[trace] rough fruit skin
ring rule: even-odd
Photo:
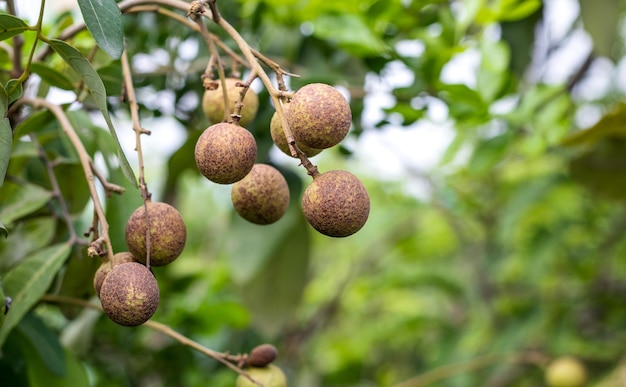
[[[125,326],[136,326],[142,324],[152,317],[158,306],[160,294],[157,282],[154,276],[147,267],[135,261],[114,266],[103,282],[100,293],[100,298],[103,310],[110,319],[118,324]]]
[[[150,228],[150,266],[163,266],[168,264],[175,260],[180,255],[184,248],[186,241],[186,227],[183,219],[179,212],[172,206],[166,203],[160,202],[147,202]],[[125,236],[127,245],[130,251],[137,261],[145,264],[147,256],[146,231],[146,219],[144,206],[142,205],[131,214],[126,226]]]
[[[207,179],[220,184],[232,184],[244,178],[252,168],[255,162],[257,154],[257,146],[253,135],[241,126],[227,123],[218,123],[207,128],[198,139],[195,149],[195,159],[199,170]]]
[[[319,232],[330,237],[345,237],[353,234],[360,230],[366,222],[369,215],[370,203],[368,193],[359,179],[347,171],[333,170],[314,176],[314,180],[305,190],[302,200],[302,209],[307,221]]]
[[[220,86],[216,89],[212,90],[206,90],[203,95],[202,106],[203,111],[207,118],[213,123],[218,123],[224,121],[224,105],[223,92],[221,87],[221,82],[217,81]],[[259,103],[257,94],[250,88],[247,91],[243,101],[244,105],[241,112],[241,117],[239,121],[240,125],[246,126],[252,122],[256,115]],[[235,102],[239,99],[241,88],[235,85],[241,80],[234,78],[226,78],[225,81],[227,88],[228,97],[230,102],[229,111],[234,112],[235,106]]]
[[[270,344],[263,344],[256,347],[251,351],[247,361],[247,364],[252,367],[262,367],[266,366],[272,362],[277,358],[278,354],[277,348]]]
[[[257,381],[262,383],[266,387],[287,387],[287,380],[285,375],[279,367],[272,364],[270,364],[264,367],[250,367],[244,369],[249,375]],[[258,387],[258,386],[240,374],[236,380],[236,387]]]
[[[274,143],[281,151],[287,155],[292,157],[287,140],[282,127],[278,114],[275,112],[272,117],[270,124],[270,131],[272,139]],[[312,157],[322,152],[322,149],[317,149],[311,148],[307,146],[296,140],[296,146],[308,157]],[[285,113],[288,108],[289,103],[282,106]]]
[[[234,208],[241,217],[252,223],[263,225],[271,224],[279,220],[286,212],[288,208],[290,196],[289,189],[287,182],[281,173],[275,168],[266,164],[255,164],[250,172],[245,178],[233,184],[231,192],[231,200]]]
[[[546,384],[550,387],[580,387],[585,385],[587,378],[585,367],[580,361],[573,357],[566,356],[564,357],[558,358],[549,364],[545,374]]]
[[[112,261],[108,262],[103,262],[97,270],[94,276],[94,288],[98,297],[100,296],[100,292],[102,284],[105,278],[114,266],[124,263],[131,262],[135,262],[134,256],[129,252],[122,252],[114,254]]]
[[[295,138],[304,145],[316,149],[324,149],[334,146],[343,140],[349,131],[352,117],[350,107],[347,101],[339,91],[330,85],[314,83],[303,87],[294,94],[287,113],[287,118],[292,126],[291,128]]]

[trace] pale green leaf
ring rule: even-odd
[[[87,27],[98,44],[105,52],[115,59],[120,58],[124,47],[124,33],[121,12],[114,0],[78,0],[79,6]]]
[[[11,270],[7,274],[4,279],[4,286],[5,294],[12,298],[12,305],[10,310],[0,331],[0,347],[4,342],[9,332],[20,322],[23,317],[37,302],[46,291],[59,270],[71,252],[71,245],[65,243],[61,243],[38,251],[27,257]]]
[[[81,75],[83,80],[89,89],[95,101],[105,120],[118,149],[118,155],[122,170],[126,178],[136,187],[138,187],[137,179],[124,153],[118,138],[108,110],[106,96],[106,89],[101,79],[96,71],[89,62],[77,49],[60,40],[52,39],[50,45],[65,61],[76,72]]]

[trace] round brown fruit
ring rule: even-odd
[[[147,260],[146,223],[149,223],[150,233],[150,266],[164,266],[178,258],[183,250],[186,242],[186,226],[180,213],[171,205],[161,202],[147,202],[148,218],[143,204],[131,214],[126,226],[125,239],[129,249],[137,261],[145,264]]]
[[[253,135],[247,130],[241,126],[227,123],[218,123],[207,128],[198,139],[195,149],[195,159],[199,170],[207,179],[220,184],[232,184],[244,178],[251,170],[255,162],[257,154],[257,146]]]
[[[287,380],[285,375],[281,369],[278,366],[271,364],[264,367],[250,367],[244,369],[252,378],[261,383],[266,387],[287,387]],[[257,387],[257,384],[253,383],[247,378],[241,375],[239,375],[236,380],[236,387]]]
[[[107,274],[111,271],[112,267],[123,263],[132,262],[136,262],[132,253],[128,252],[121,252],[114,255],[112,261],[104,262],[102,263],[95,273],[94,278],[94,288],[98,297],[100,296],[100,292],[102,284]]]
[[[585,385],[587,378],[585,366],[576,358],[568,356],[564,356],[556,359],[549,364],[545,374],[546,384],[551,387],[579,387]]]
[[[103,310],[108,317],[116,323],[125,326],[136,326],[142,324],[152,317],[158,307],[159,299],[159,290],[157,282],[151,271],[142,264],[135,262],[130,262],[114,266],[103,282],[100,293],[100,298]]]
[[[347,171],[335,170],[315,175],[313,181],[305,190],[302,200],[302,209],[307,220],[315,230],[325,235],[333,237],[345,237],[353,234],[360,230],[366,222],[369,215],[370,203],[368,193],[359,179]]]
[[[275,168],[266,164],[255,164],[250,172],[241,180],[233,184],[231,192],[231,200],[234,208],[239,215],[246,220],[252,223],[263,225],[271,224],[279,220],[286,212],[289,204],[290,194],[288,185],[282,174]]]
[[[224,98],[220,80],[215,82],[220,86],[213,90],[206,90],[203,96],[202,105],[203,111],[207,118],[213,123],[218,123],[224,121]],[[257,94],[250,88],[247,91],[243,101],[243,106],[239,125],[246,126],[252,122],[258,110],[259,102]],[[229,113],[232,114],[235,108],[235,102],[239,99],[240,95],[241,87],[235,85],[242,80],[234,78],[225,78],[226,87],[229,103]]]
[[[305,86],[297,91],[292,99],[287,113],[288,121],[292,126],[291,128],[295,138],[304,145],[316,149],[324,149],[334,146],[343,140],[349,131],[352,117],[349,104],[342,94],[332,86],[319,83],[313,83]]]
[[[270,122],[270,131],[272,139],[274,143],[281,151],[287,155],[292,157],[287,140],[282,127],[278,114],[275,111]],[[308,157],[312,157],[320,153],[323,149],[317,149],[311,148],[305,145],[298,141],[296,141],[296,146]],[[288,108],[289,104],[283,104],[283,110],[285,113]]]

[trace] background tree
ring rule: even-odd
[[[196,24],[186,2],[167,0],[84,1],[51,19],[26,20],[14,1],[7,0],[0,18],[0,110],[5,118],[0,124],[0,232],[7,238],[0,243],[0,299],[6,299],[0,318],[1,372],[8,385],[233,386],[236,374],[217,360],[237,366],[237,356],[266,341],[279,348],[277,363],[294,386],[520,386],[546,383],[545,369],[555,359],[571,355],[583,364],[590,385],[616,386],[623,371],[625,274],[625,187],[623,48],[620,33],[623,1],[562,1],[555,20],[554,2],[528,1],[264,1],[216,2],[222,18],[236,28],[247,44],[298,78],[284,75],[290,91],[315,81],[335,85],[349,96],[353,126],[346,141],[312,159],[321,170],[349,169],[362,178],[371,198],[371,214],[364,228],[349,238],[328,238],[313,231],[300,212],[299,199],[310,178],[297,161],[275,150],[268,128],[274,109],[268,90],[257,80],[251,86],[259,95],[259,112],[248,126],[258,144],[257,162],[271,162],[287,177],[292,199],[285,218],[269,226],[257,226],[239,219],[229,203],[230,188],[209,183],[199,174],[193,157],[196,141],[209,122],[202,112],[203,74],[212,58],[201,24],[215,37],[227,73],[244,79],[251,72],[235,58],[245,58],[232,34],[207,17]],[[115,324],[89,305],[99,305],[91,282],[101,260],[87,254],[126,251],[124,232],[127,219],[146,197],[145,180],[155,199],[174,205],[184,217],[188,234],[184,251],[172,266],[154,269],[162,299],[152,321],[130,329]],[[451,137],[437,165],[429,168],[402,158],[402,146],[389,138],[399,126],[412,133],[430,127]],[[142,126],[152,133],[141,137],[146,174],[133,147]],[[364,151],[367,137],[387,139],[372,154]],[[84,177],[94,164],[100,174],[90,187]],[[124,78],[131,78],[137,101],[129,100]],[[396,179],[381,164],[393,163],[402,171]],[[108,233],[93,220],[107,220]],[[412,143],[415,152],[432,146]],[[41,2],[40,15],[51,5]],[[379,156],[391,149],[393,158]],[[571,14],[571,22],[556,23]],[[76,19],[81,14],[89,29]]]

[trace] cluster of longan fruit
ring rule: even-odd
[[[229,106],[225,107],[222,88],[207,88],[203,97],[203,111],[213,123],[200,135],[195,148],[195,159],[199,170],[208,180],[220,184],[232,184],[231,198],[234,209],[243,218],[252,223],[264,225],[276,222],[286,213],[289,203],[289,190],[286,180],[276,168],[267,164],[256,163],[257,145],[254,136],[245,127],[254,117],[258,108],[258,96],[249,88],[245,94],[240,114],[230,114],[233,119],[224,122],[224,111],[227,107],[232,113],[239,98],[242,85],[236,78],[226,78]],[[307,157],[312,157],[342,141],[350,130],[352,115],[348,102],[336,88],[323,83],[311,83],[297,90],[291,99],[281,104],[287,122],[293,134],[296,146]],[[313,182],[306,188],[301,201],[302,210],[309,224],[320,233],[333,237],[344,237],[354,234],[362,228],[368,218],[370,207],[369,196],[362,182],[350,172],[337,169],[321,173],[312,172]],[[276,146],[286,154],[292,156],[278,113],[274,112],[270,125],[271,136]]]
[[[94,277],[94,287],[106,315],[113,321],[124,326],[136,326],[142,324],[152,317],[158,306],[160,295],[157,281],[149,267],[154,266],[164,266],[174,261],[182,252],[186,242],[186,227],[181,215],[174,207],[166,203],[148,201],[133,212],[126,225],[125,238],[129,251],[117,253],[110,259],[105,260],[97,270]]]

